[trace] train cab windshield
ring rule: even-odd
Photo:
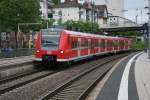
[[[42,49],[49,50],[57,50],[59,47],[60,33],[62,32],[58,31],[47,30],[49,29],[45,30],[42,30],[41,33],[42,33],[41,38],[42,36],[41,41],[41,45]]]

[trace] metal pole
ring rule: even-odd
[[[92,14],[91,12],[92,22],[92,33],[95,33],[93,31],[94,31],[93,27],[94,29],[93,24],[94,24],[93,21],[94,20],[93,15],[93,11],[94,1],[92,1]]]
[[[18,30],[17,34],[21,33],[20,32],[20,23],[18,23]]]
[[[135,18],[137,24],[138,22],[138,9],[136,9],[137,16],[136,14]]]
[[[136,20],[136,25],[138,22],[138,16],[137,14],[135,18]]]
[[[149,11],[148,13],[149,19],[149,26],[148,24],[149,28],[149,32],[148,39],[149,43],[148,41],[149,45],[149,49],[148,54],[150,60],[150,0],[148,0],[148,5],[149,9],[148,7]]]
[[[18,35],[20,32],[20,24],[18,22],[18,32],[16,34],[16,47],[17,49],[19,45],[18,44]]]
[[[47,21],[47,30],[49,28],[48,23]]]

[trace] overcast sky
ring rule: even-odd
[[[143,23],[147,21],[148,19],[148,15],[146,13],[149,11],[143,8],[146,6],[148,6],[148,0],[124,0],[125,2],[125,10],[127,10],[125,13],[125,17],[130,19],[134,21],[135,21],[135,16],[138,15],[138,23]]]

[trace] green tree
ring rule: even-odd
[[[43,19],[41,20],[42,24],[41,23],[40,28],[44,29],[47,28],[47,23],[49,27],[50,26],[56,21],[54,19],[46,20]]]
[[[56,5],[60,4],[60,0],[52,0],[52,2]]]
[[[17,27],[18,23],[35,23],[40,21],[40,13],[39,8],[40,10],[39,0],[1,0],[0,3],[0,31],[17,31]]]
[[[95,33],[99,33],[101,31],[98,24],[96,23],[93,24],[93,28],[92,26],[92,23],[90,22],[79,21],[75,21],[69,20],[68,22],[67,20],[64,24],[64,26],[65,26],[69,29],[82,32]]]
[[[119,36],[123,37],[136,36],[141,36],[142,34],[140,32],[136,31],[125,31],[123,32],[114,32],[109,35],[114,36]]]

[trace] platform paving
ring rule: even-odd
[[[142,52],[135,55],[132,55],[128,57],[124,60],[120,62],[116,68],[105,83],[105,84],[99,93],[99,94],[96,99],[97,100],[150,100],[150,59],[148,59],[148,54],[144,52]]]
[[[150,100],[150,59],[148,59],[148,55],[147,53],[143,53],[143,54],[139,56],[135,62],[135,77],[137,90],[138,92],[139,100]]]
[[[11,65],[14,65],[24,63],[32,62],[34,60],[34,56],[32,55],[30,56],[23,56],[19,57],[9,58],[0,59],[0,69],[3,67]]]

